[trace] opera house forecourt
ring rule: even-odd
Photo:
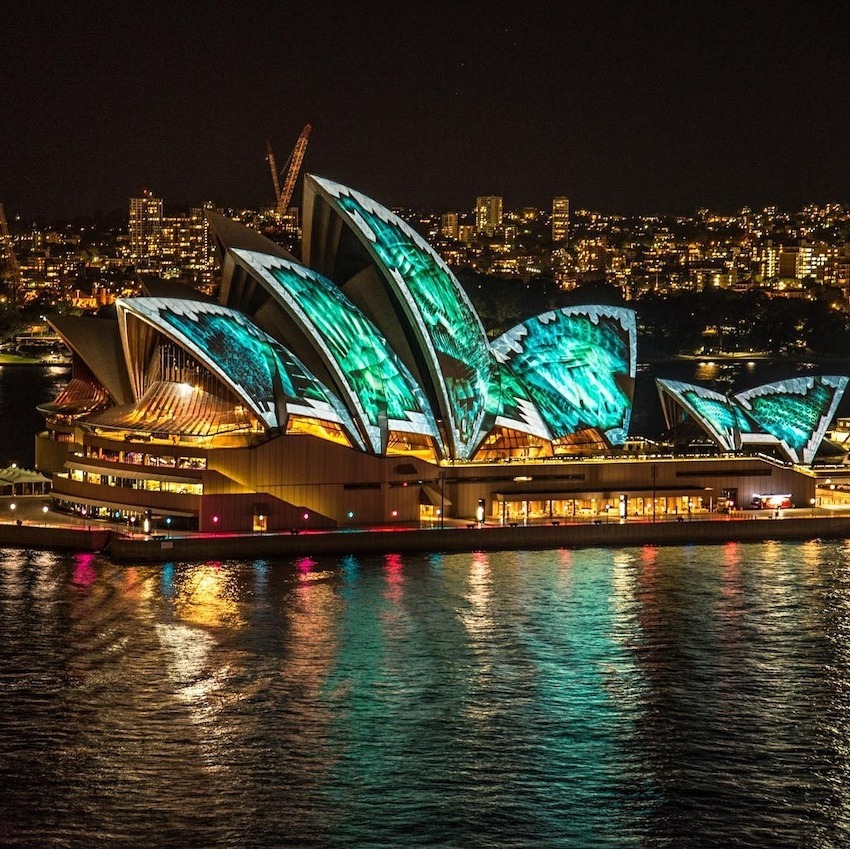
[[[217,301],[179,284],[146,280],[145,295],[118,301],[116,318],[59,317],[52,323],[74,354],[70,381],[53,402],[40,406],[47,426],[36,438],[36,468],[53,475],[52,498],[59,509],[133,524],[136,528],[256,532],[391,525],[437,526],[449,520],[509,525],[626,516],[666,518],[749,504],[756,495],[781,493],[797,505],[808,505],[816,484],[810,468],[846,385],[845,377],[805,377],[728,397],[688,384],[659,380],[658,388],[669,427],[696,426],[701,447],[698,456],[627,450],[637,359],[635,314],[626,308],[592,305],[563,308],[528,318],[500,337],[491,340],[458,280],[423,238],[389,210],[362,194],[326,179],[306,177],[302,261],[258,233],[212,212],[208,216],[221,253],[221,280]]]

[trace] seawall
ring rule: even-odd
[[[109,556],[116,562],[200,561],[214,559],[273,558],[351,554],[376,555],[391,553],[457,552],[533,549],[659,545],[714,544],[733,541],[746,542],[840,538],[850,538],[850,517],[830,517],[745,520],[571,525],[539,525],[523,527],[466,528],[384,531],[345,531],[324,533],[243,535],[218,535],[148,539],[113,536],[108,547]]]
[[[109,530],[100,528],[87,529],[74,527],[27,524],[0,524],[0,547],[43,550],[61,550],[89,552],[102,550],[107,547],[112,535]]]

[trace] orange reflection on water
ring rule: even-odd
[[[176,615],[186,622],[209,627],[243,627],[245,623],[238,602],[238,591],[234,577],[230,569],[217,562],[186,567],[175,584],[174,609]]]
[[[723,547],[723,558],[724,570],[721,576],[721,582],[720,591],[723,597],[728,600],[740,600],[742,595],[741,576],[741,548],[738,542],[728,542]],[[720,608],[720,615],[727,620],[737,618],[741,611],[740,606],[733,606],[725,605]]]
[[[298,571],[298,582],[292,591],[292,600],[287,603],[289,635],[282,673],[290,684],[297,684],[299,693],[305,698],[312,700],[317,695],[335,663],[339,648],[338,628],[343,611],[343,602],[331,583],[332,572],[312,571],[317,564],[308,558],[303,558],[295,564]]]
[[[126,567],[122,572],[121,576],[122,582],[122,597],[126,600],[138,603],[150,600],[153,594],[152,579],[149,577],[146,579],[137,567]]]
[[[490,610],[492,602],[492,583],[489,559],[485,552],[474,552],[471,560],[468,589],[466,596],[471,608],[468,616],[464,617],[464,623],[472,636],[480,635],[491,628]]]

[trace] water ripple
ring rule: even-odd
[[[850,542],[661,548],[283,561],[117,567],[99,558],[8,551],[0,560],[0,846],[359,847],[845,847],[850,841]]]

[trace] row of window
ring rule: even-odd
[[[198,470],[204,470],[207,466],[207,458],[199,457],[182,457],[167,455],[155,455],[132,451],[117,450],[97,447],[98,446],[86,446],[85,456],[92,459],[131,464],[167,468]]]
[[[504,501],[492,500],[490,507],[490,515],[494,518],[510,519],[519,517],[538,519],[553,518],[566,519],[591,516],[618,516],[621,505],[619,498],[593,498],[526,500],[519,498],[512,501],[508,495]],[[624,508],[629,516],[676,515],[683,515],[715,509],[715,499],[699,496],[657,496],[653,502],[653,498],[631,497],[625,501]]]
[[[203,484],[196,484],[154,479],[136,479],[90,472],[74,469],[69,471],[68,476],[71,480],[86,483],[119,487],[155,492],[167,492],[180,494],[197,495],[203,495]]]

